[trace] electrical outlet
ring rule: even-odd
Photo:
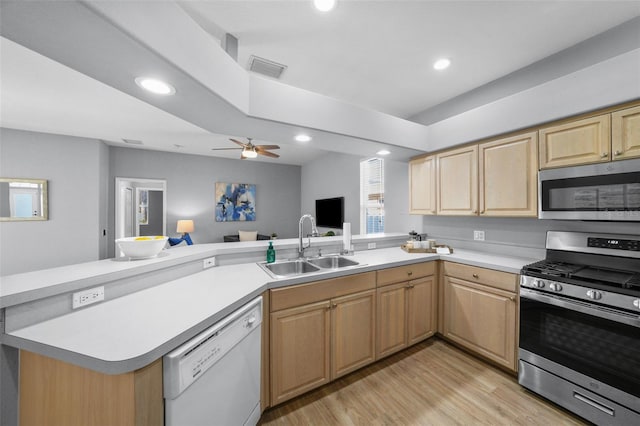
[[[370,242],[372,243],[368,243],[367,248],[370,249],[375,249],[376,247],[376,243],[374,242]]]
[[[485,239],[485,232],[483,231],[474,230],[474,240],[477,241],[484,241]]]
[[[216,266],[216,260],[215,256],[203,260],[203,269],[206,269],[211,267]]]
[[[75,293],[73,293],[72,302],[72,308],[74,309],[104,300],[104,286],[101,286]]]

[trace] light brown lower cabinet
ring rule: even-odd
[[[516,294],[516,276],[512,274],[446,262],[443,286],[443,335],[448,339],[512,371],[516,371],[518,302]]]
[[[375,273],[358,274],[358,275],[272,290],[271,299],[270,336],[270,357],[271,407],[279,404],[375,361],[375,324],[376,306]],[[362,290],[352,294],[352,290]]]
[[[19,417],[21,426],[45,426],[49,425],[82,426],[115,425],[123,426],[164,425],[164,416],[162,377],[162,361],[158,360],[146,367],[134,372],[116,375],[109,375],[97,372],[26,351],[20,351],[20,400]]]
[[[434,334],[436,330],[436,282],[433,276],[421,278],[377,288],[378,309],[377,344],[376,357],[381,358],[397,352]]]

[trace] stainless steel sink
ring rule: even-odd
[[[302,259],[283,261],[272,263],[259,262],[258,265],[268,273],[275,278],[280,278],[293,277],[310,273],[319,272],[359,265],[359,262],[340,256],[335,255],[304,260]]]
[[[324,269],[332,269],[341,268],[345,267],[358,265],[359,263],[353,260],[340,256],[327,256],[323,257],[310,259],[306,260],[313,265],[317,266]]]
[[[305,274],[319,271],[320,268],[309,263],[303,260],[295,260],[291,261],[287,261],[271,263],[259,263],[260,266],[265,269],[273,275],[277,277],[286,277]]]

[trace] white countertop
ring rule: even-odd
[[[309,274],[291,279],[275,280],[254,263],[214,267],[188,276],[82,309],[2,335],[2,343],[60,359],[88,368],[110,374],[125,373],[147,365],[196,335],[266,290],[272,288],[431,260],[441,259],[514,273],[518,273],[522,266],[535,260],[484,254],[456,249],[454,254],[446,255],[407,253],[397,247],[357,252],[351,258],[359,262],[359,266],[329,272]]]

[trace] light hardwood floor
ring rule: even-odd
[[[489,425],[587,425],[582,420],[525,390],[517,382],[516,378],[460,350],[438,338],[432,338],[409,349],[351,374],[325,386],[265,412],[259,425]]]

